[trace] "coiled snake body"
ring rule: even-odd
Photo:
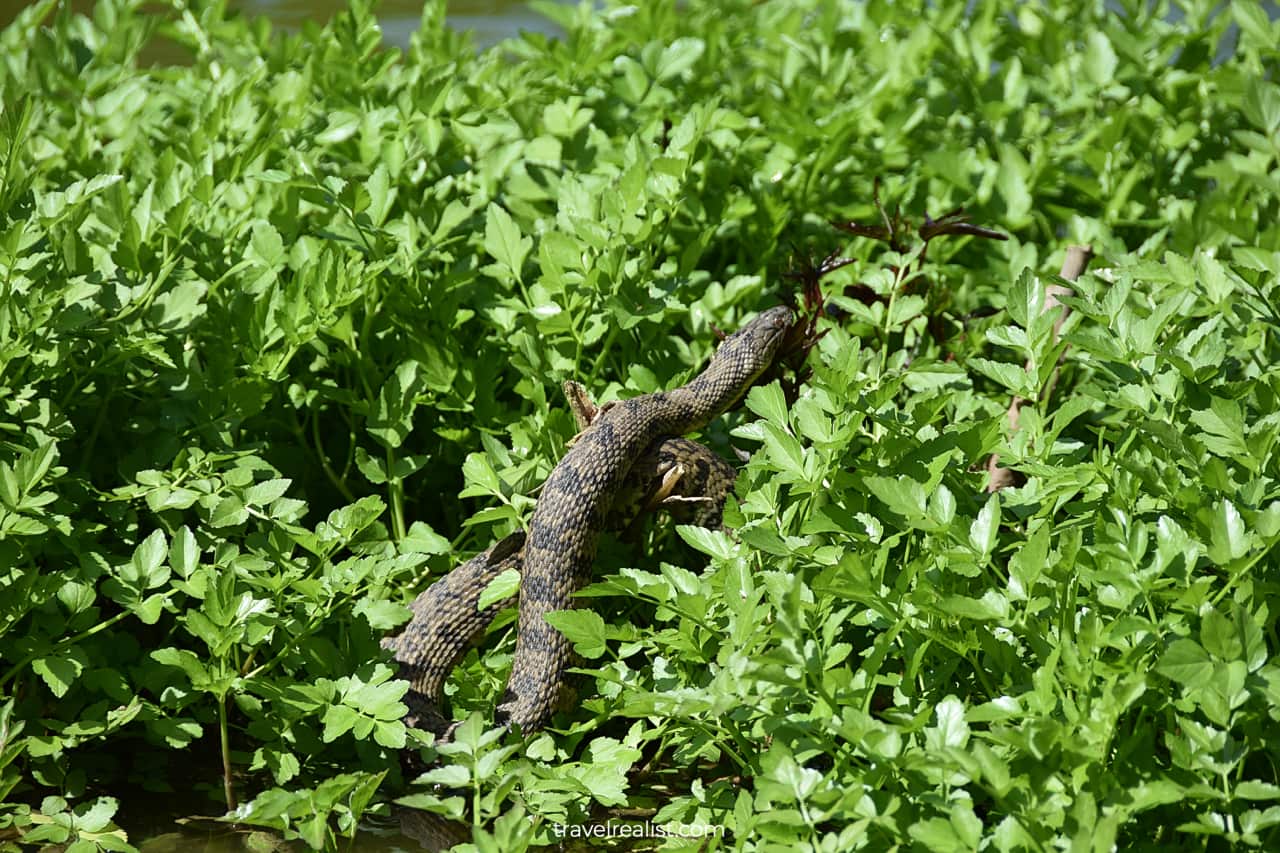
[[[499,722],[518,724],[525,733],[541,727],[549,719],[571,655],[569,641],[545,621],[544,615],[573,606],[572,594],[588,580],[600,532],[626,522],[629,511],[616,509],[620,496],[637,488],[653,490],[648,480],[662,476],[663,454],[706,460],[700,445],[673,437],[698,429],[735,403],[772,362],[791,323],[791,310],[781,306],[765,311],[721,343],[706,369],[683,387],[617,402],[601,409],[547,478],[526,533],[514,533],[460,566],[422,593],[412,605],[414,616],[401,634],[385,640],[413,688],[408,698],[411,721],[440,733],[447,725],[436,706],[445,677],[470,644],[509,599],[477,612],[480,594],[492,578],[509,567],[521,570],[516,648],[507,689],[496,715]],[[732,468],[709,462],[693,466],[705,470],[676,487],[676,494],[689,497],[709,494],[716,514],[733,480]]]

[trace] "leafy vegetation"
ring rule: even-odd
[[[1280,680],[1276,543],[1280,535],[1280,224],[1280,29],[1253,1],[985,3],[666,2],[539,7],[564,27],[562,40],[530,35],[478,54],[430,2],[408,51],[385,50],[367,3],[301,34],[275,33],[208,0],[144,12],[142,0],[99,0],[90,18],[40,0],[0,36],[0,842],[130,850],[125,828],[162,793],[323,848],[398,801],[466,821],[486,850],[556,841],[555,828],[628,816],[725,828],[720,844],[746,850],[1275,848],[1280,842]],[[772,384],[702,436],[727,455],[729,437],[754,450],[727,516],[736,534],[657,527],[643,551],[607,543],[586,608],[558,619],[585,661],[581,703],[527,743],[486,727],[511,661],[510,613],[450,685],[459,739],[438,749],[400,723],[404,690],[377,641],[407,620],[406,602],[432,577],[519,526],[573,429],[558,384],[578,377],[602,400],[657,390],[690,376],[726,329],[794,287],[784,276],[834,252],[856,260],[822,279],[833,313],[794,405]],[[874,238],[876,180],[885,203],[916,223],[959,207],[1010,240]],[[1059,341],[1042,290],[1070,243],[1091,244],[1098,256],[1075,290]],[[993,452],[1026,482],[988,495],[985,462]],[[190,65],[154,63],[158,43],[180,45]],[[436,762],[420,779],[400,769],[402,751]],[[1016,431],[1005,416],[1013,396],[1027,399]]]

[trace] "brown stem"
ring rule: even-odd
[[[1059,276],[1064,280],[1074,281],[1084,272],[1093,256],[1092,247],[1085,245],[1068,246]],[[1055,346],[1059,340],[1061,329],[1071,311],[1059,301],[1059,297],[1072,295],[1072,289],[1058,284],[1048,284],[1045,289],[1042,313],[1058,308],[1062,309],[1053,327],[1052,340]],[[1005,488],[1018,485],[1023,478],[1017,472],[999,466],[999,455],[993,453],[987,463],[989,478],[987,489],[989,493]],[[1019,429],[1020,410],[1027,401],[1022,397],[1014,395],[1007,413],[1007,420],[1011,434]],[[1041,394],[1041,399],[1049,399],[1056,385],[1060,371],[1056,367]],[[1032,365],[1029,359],[1025,368],[1030,369]]]

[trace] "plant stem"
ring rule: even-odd
[[[880,377],[882,381],[887,368],[887,364],[890,350],[889,342],[892,326],[893,310],[897,296],[905,280],[909,263],[900,259],[895,275],[888,302],[885,309],[884,324],[882,331],[882,347],[880,373]]]
[[[130,611],[126,610],[80,633],[59,642],[50,649],[30,653],[8,670],[0,680],[0,687],[12,679],[21,670],[38,657],[42,657],[59,651],[99,632],[115,624],[128,615]]]
[[[605,356],[610,350],[617,335],[617,325],[612,323],[608,331],[600,348],[599,353],[585,383],[589,386],[595,382],[599,375],[605,360]]]
[[[396,462],[394,450],[387,448],[386,455],[388,493],[390,506],[393,539],[397,544],[405,538],[405,530],[403,504],[404,490],[401,478],[392,475]]]
[[[326,457],[318,426],[318,413],[313,413],[311,418],[312,436],[316,454],[321,464],[322,469],[328,478],[347,502],[354,503],[356,498],[344,481],[332,467]]]
[[[218,701],[220,745],[224,780],[224,793],[228,812],[234,811],[237,805],[232,776],[228,729],[227,708],[228,696],[224,696]]]

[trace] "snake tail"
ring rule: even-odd
[[[411,604],[413,616],[400,634],[383,640],[382,645],[395,653],[401,676],[410,681],[411,689],[405,700],[410,709],[405,722],[443,736],[450,725],[438,708],[446,678],[468,649],[480,639],[488,625],[502,608],[512,604],[513,596],[491,604],[482,611],[478,607],[480,596],[491,580],[506,569],[522,569],[525,532],[517,532],[508,536],[440,578]]]

